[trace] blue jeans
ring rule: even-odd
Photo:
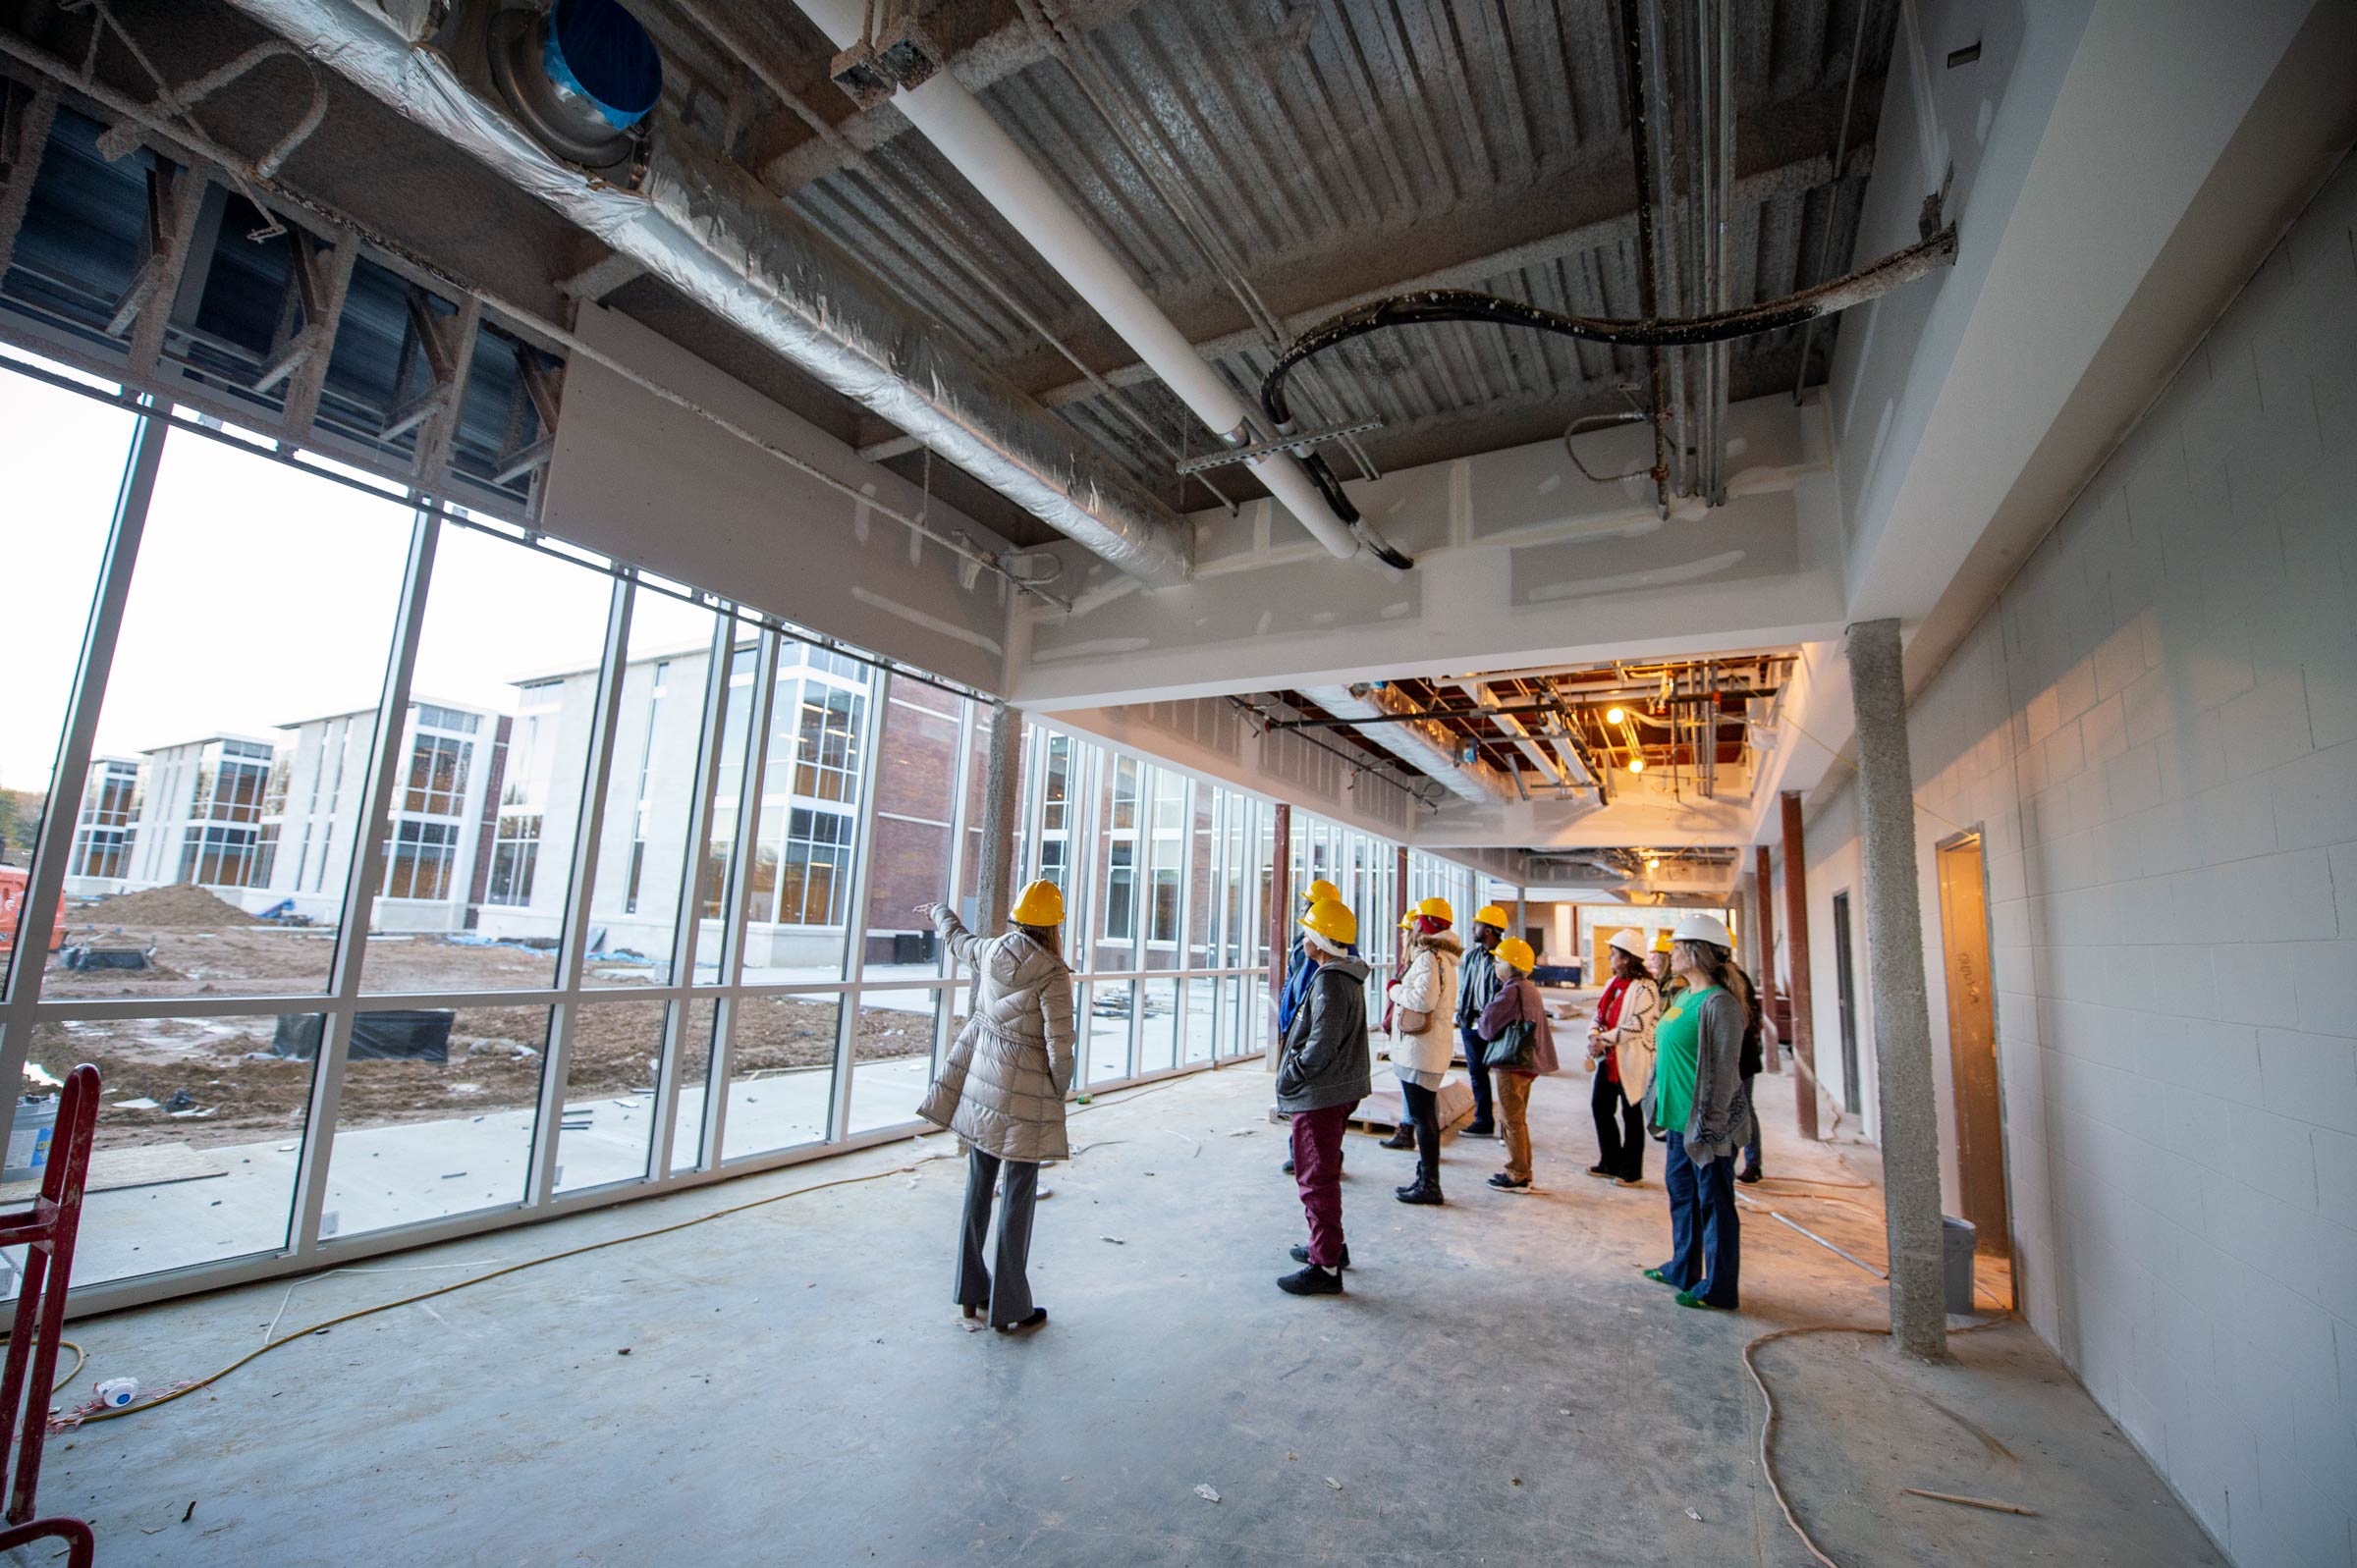
[[[1460,1028],[1460,1045],[1467,1063],[1467,1072],[1474,1099],[1474,1125],[1486,1127],[1493,1125],[1494,1115],[1492,1084],[1489,1071],[1483,1064],[1484,1043],[1472,1028]]]
[[[1666,1279],[1676,1288],[1694,1293],[1712,1306],[1732,1309],[1738,1305],[1739,1264],[1739,1222],[1734,1191],[1734,1157],[1730,1154],[1698,1164],[1687,1158],[1681,1133],[1669,1133],[1665,1176],[1672,1211],[1672,1258],[1661,1267]]]

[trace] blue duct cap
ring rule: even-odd
[[[549,76],[555,82],[590,101],[608,123],[619,130],[633,126],[654,108],[660,97],[662,81],[661,56],[645,28],[616,0],[558,0],[550,16],[542,61]]]

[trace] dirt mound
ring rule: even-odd
[[[116,926],[163,929],[221,929],[258,924],[246,912],[193,884],[177,884],[115,895],[82,909],[67,911],[64,921],[69,929],[86,924],[107,928]]]

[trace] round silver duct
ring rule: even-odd
[[[595,170],[626,162],[634,147],[636,127],[661,98],[661,56],[648,32],[616,0],[557,0],[546,10],[510,9],[493,16],[489,32],[489,61],[494,81],[508,106],[546,148],[567,160]]]

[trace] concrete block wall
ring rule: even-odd
[[[1985,834],[2012,1221],[2024,1312],[2243,1568],[2346,1568],[2357,1561],[2357,163],[2347,161],[1963,645],[1919,695],[1911,714],[1934,1035],[1946,1045],[1935,846],[1960,828]],[[1829,940],[1816,964],[1819,1057],[1834,1035]],[[1841,855],[1829,811],[1813,829],[1812,861]],[[1813,922],[1839,884],[1812,865]],[[1942,1133],[1954,1200],[1952,1118],[1944,1105]]]

